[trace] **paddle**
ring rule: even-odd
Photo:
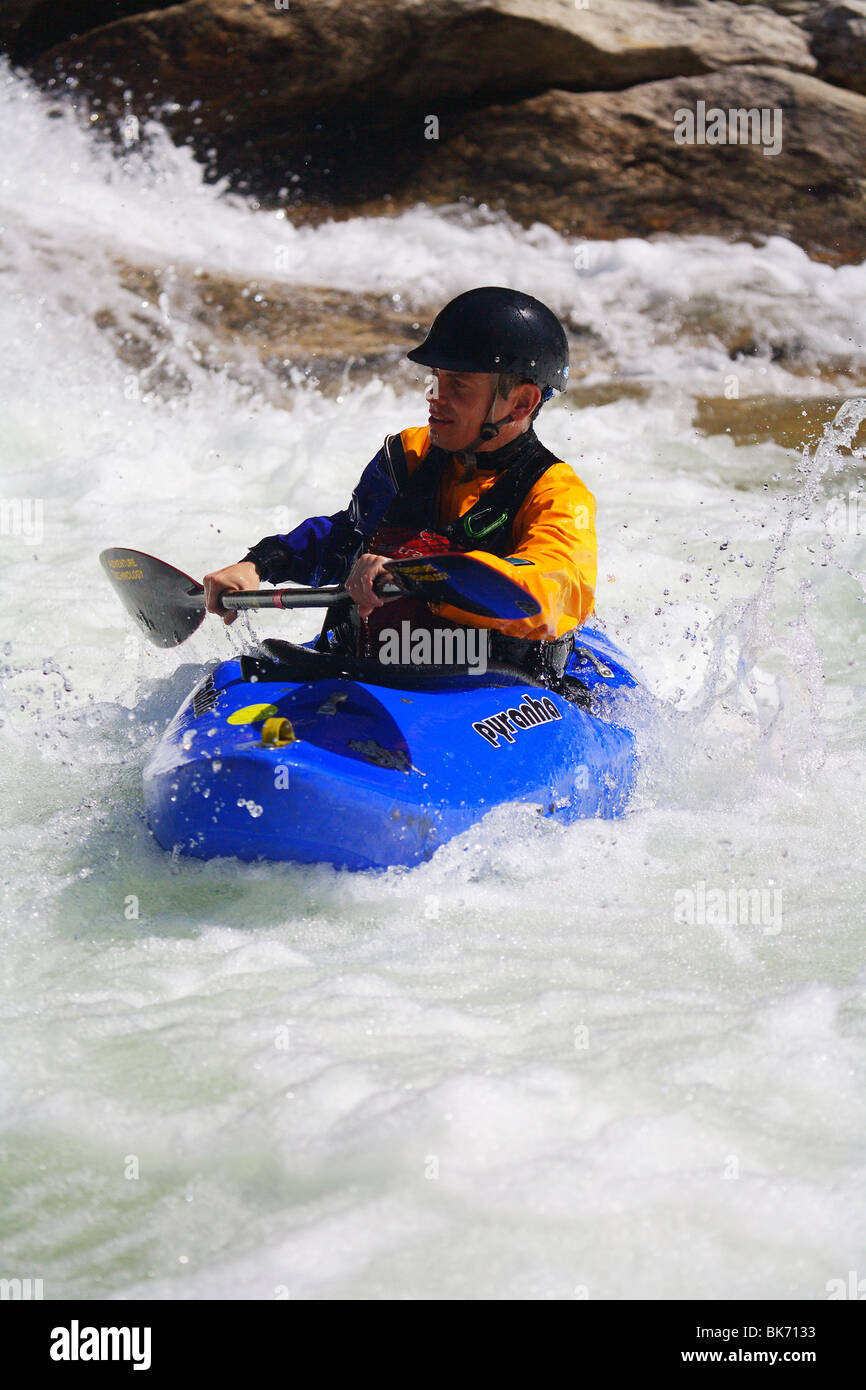
[[[181,644],[198,628],[205,616],[203,587],[191,577],[156,558],[139,551],[118,547],[102,551],[99,560],[121,601],[146,637],[156,646],[166,648]],[[510,621],[539,613],[540,605],[507,576],[464,554],[446,553],[438,556],[389,562],[390,580],[378,579],[375,588],[383,598],[409,594],[433,603],[446,603],[481,616]],[[335,587],[278,589],[221,594],[224,609],[327,607],[348,597],[344,590]]]

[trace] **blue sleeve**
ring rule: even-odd
[[[366,467],[353,493],[348,507],[330,516],[309,517],[288,534],[267,537],[252,547],[245,558],[254,562],[262,579],[273,584],[292,582],[316,587],[341,583],[346,578],[357,555],[362,552],[396,493],[384,451],[380,450]]]

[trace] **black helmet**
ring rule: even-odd
[[[554,389],[564,391],[569,369],[568,343],[562,325],[554,313],[538,300],[524,293],[500,287],[482,287],[463,293],[446,305],[436,317],[424,342],[406,355],[413,362],[454,372],[515,374],[540,386],[543,400],[549,399]]]

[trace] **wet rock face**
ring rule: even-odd
[[[392,0],[374,5],[368,0],[238,0],[191,0],[175,5],[118,0],[6,0],[13,12],[21,11],[19,34],[30,33],[30,60],[40,54],[68,66],[82,59],[93,74],[106,64],[143,86],[157,81],[165,97],[184,103],[197,97],[216,110],[228,96],[252,111],[292,96],[322,97],[326,105],[341,94],[362,95],[373,78],[382,85],[365,96],[374,105],[422,105],[433,95],[461,100],[540,91],[552,86],[615,89],[650,79],[744,63],[767,62],[809,70],[813,67],[804,33],[791,21],[768,8],[742,7],[728,0],[607,0],[603,6],[560,0]],[[134,72],[145,49],[151,62],[145,71]],[[8,25],[0,19],[0,42]]]
[[[148,4],[142,4],[140,0],[62,0],[4,0],[0,16],[0,49],[7,50],[14,64],[29,64],[57,45],[76,39],[117,20],[140,14],[144,10],[167,9],[173,0],[153,0]]]
[[[840,407],[839,395],[779,398],[759,394],[749,398],[730,400],[723,397],[697,397],[693,426],[699,432],[706,435],[728,434],[736,445],[750,445],[772,440],[786,449],[801,450],[805,443],[813,446],[820,438],[825,425],[834,418]],[[842,446],[840,452],[849,457],[866,439],[866,425],[864,423],[850,446]]]
[[[422,336],[422,323],[429,323],[439,306],[425,305],[422,312],[404,305],[399,295],[372,294],[269,280],[245,280],[186,266],[147,266],[116,260],[117,282],[125,293],[121,300],[96,312],[95,322],[111,341],[119,359],[135,373],[140,394],[186,395],[192,364],[215,370],[249,387],[275,405],[287,404],[287,393],[305,379],[330,396],[349,385],[383,372],[398,377],[406,388],[418,388],[425,372],[406,361],[405,354]],[[186,325],[182,351],[165,352],[169,336],[163,316]]]
[[[862,192],[854,169],[866,164],[866,137],[858,43],[866,2],[741,4],[731,0],[609,0],[602,5],[552,0],[288,0],[199,0],[173,5],[119,0],[6,0],[0,38],[50,91],[74,91],[109,132],[130,116],[157,113],[177,141],[191,143],[211,174],[293,210],[295,220],[398,209],[422,198],[438,203],[460,199],[501,206],[521,222],[541,220],[588,237],[700,231],[737,235],[778,232],[829,259],[861,259],[865,251]],[[778,156],[767,159],[756,145],[676,144],[671,101],[735,109],[770,104],[783,110],[786,137]]]
[[[833,3],[814,7],[805,22],[810,38],[811,50],[818,63],[818,74],[824,80],[866,95],[866,4],[859,0],[847,0],[847,3]]]
[[[468,187],[491,207],[502,206],[528,225],[536,216],[568,235],[592,239],[659,232],[716,234],[725,237],[761,236],[771,229],[807,247],[813,255],[833,262],[861,259],[866,249],[866,208],[862,188],[863,153],[866,149],[866,99],[809,77],[776,69],[738,68],[700,78],[680,78],[640,85],[618,94],[551,92],[529,101],[476,114],[429,162],[417,179],[418,194],[433,202],[452,200]],[[765,110],[768,118],[761,126],[762,143],[731,143],[735,132],[731,110]],[[688,134],[685,113],[691,114],[695,143],[676,143],[676,128]]]

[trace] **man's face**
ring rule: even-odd
[[[429,406],[429,422],[431,442],[449,452],[455,452],[465,448],[476,439],[488,415],[494,394],[494,375],[486,373],[457,373],[441,369],[433,369],[426,395]],[[509,413],[506,402],[497,402],[497,419]]]

